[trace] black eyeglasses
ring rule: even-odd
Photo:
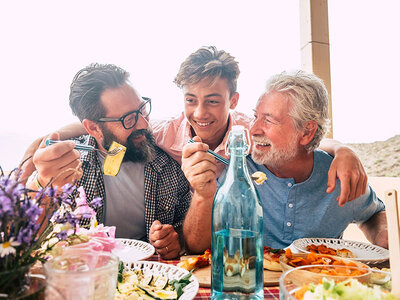
[[[139,108],[139,109],[128,113],[123,116],[119,118],[101,118],[96,121],[99,122],[121,122],[124,128],[126,129],[130,129],[134,127],[136,125],[139,118],[139,114],[141,114],[144,118],[148,117],[151,111],[151,99],[146,97],[141,98],[145,101],[144,102]]]

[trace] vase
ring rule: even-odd
[[[45,276],[38,274],[30,274],[31,265],[20,266],[20,267],[5,271],[0,271],[0,299],[25,299],[23,300],[43,299],[45,283]]]

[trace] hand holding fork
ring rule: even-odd
[[[50,182],[54,185],[60,187],[67,183],[72,183],[76,180],[80,179],[82,175],[80,152],[74,149],[76,145],[74,141],[59,141],[56,145],[48,146],[43,142],[33,155],[33,163],[38,173],[36,184],[36,189],[39,185],[44,187]],[[48,137],[53,140],[59,140],[59,133],[53,133]]]

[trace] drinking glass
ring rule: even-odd
[[[118,265],[119,261],[118,257],[108,252],[78,251],[78,252],[69,253],[67,252],[51,260],[47,261],[44,265],[47,283],[45,295],[47,299],[79,300],[88,299],[92,300],[103,299],[114,299],[118,273]]]

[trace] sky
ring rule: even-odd
[[[300,46],[299,11],[298,1],[290,0],[273,1],[257,0],[248,1],[234,0],[204,1],[181,0],[79,1],[75,0],[63,1],[0,1],[0,85],[1,89],[0,132],[0,164],[6,169],[16,165],[30,142],[36,138],[77,120],[72,114],[68,104],[69,85],[75,73],[80,69],[93,62],[112,63],[122,67],[131,73],[131,81],[141,95],[152,98],[153,107],[151,118],[161,119],[172,116],[183,109],[183,96],[173,82],[180,65],[187,56],[202,46],[214,45],[219,49],[223,49],[237,58],[241,72],[238,82],[239,104],[236,110],[251,114],[256,102],[264,87],[267,78],[276,73],[301,68]],[[398,16],[400,1],[395,0],[365,1],[331,1],[329,3],[329,14],[334,138],[344,142],[370,142],[386,139],[400,133],[400,123],[397,119],[400,97],[397,93],[400,65],[400,20]]]

